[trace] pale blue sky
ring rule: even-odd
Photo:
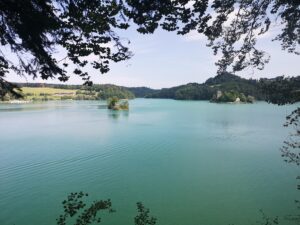
[[[217,67],[213,64],[217,61],[217,56],[213,56],[211,48],[206,47],[206,39],[198,34],[192,33],[185,36],[179,36],[174,33],[158,30],[155,34],[149,35],[144,35],[136,33],[132,28],[130,31],[123,32],[121,36],[130,40],[130,49],[133,51],[134,55],[130,60],[119,63],[112,63],[110,73],[103,75],[94,70],[89,70],[94,83],[109,83],[113,84],[133,87],[134,86],[145,86],[155,88],[169,87],[194,82],[202,83],[208,78],[216,75]],[[237,74],[245,78],[275,77],[283,74],[293,76],[300,75],[300,68],[299,57],[282,51],[279,42],[270,42],[274,32],[271,32],[259,40],[258,45],[267,51],[271,56],[271,61],[263,71],[254,70],[250,69]],[[18,82],[36,82],[59,83],[59,80],[52,80],[44,81],[40,79],[33,80],[29,78],[20,77],[11,73],[7,78],[11,81]],[[66,83],[71,84],[81,84],[83,83],[79,77],[70,74],[72,78]]]

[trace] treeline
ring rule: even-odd
[[[36,87],[40,88],[45,87],[51,88],[64,89],[80,89],[84,86],[82,85],[76,85],[62,84],[58,84],[42,83],[13,83],[19,87],[33,87],[38,88]]]
[[[203,84],[191,83],[170,88],[164,88],[146,96],[148,98],[162,98],[184,100],[212,100],[216,99],[216,94],[219,92],[222,96],[219,97],[220,102],[233,101],[233,99],[238,97],[241,102],[252,102],[254,99],[259,100],[263,100],[271,102],[276,102],[276,98],[281,103],[284,97],[286,101],[295,102],[300,101],[300,76],[288,78],[282,76],[271,79],[264,78],[259,80],[249,79],[245,79],[229,73],[224,73],[209,79]]]
[[[164,88],[154,93],[146,95],[147,98],[164,98],[168,99],[187,100],[210,100],[214,94],[214,90],[210,88],[205,85],[196,83],[190,83],[188,84],[170,88]]]
[[[123,87],[130,91],[134,94],[136,98],[143,98],[148,95],[153,94],[159,91],[159,90],[152,89],[147,87]]]
[[[158,92],[146,96],[149,98],[168,98],[182,100],[211,100],[215,94],[219,91],[226,92],[234,91],[235,92],[242,93],[246,96],[252,96],[259,100],[264,100],[265,96],[262,92],[258,84],[258,81],[254,80],[250,80],[244,79],[238,76],[228,73],[223,73],[213,78],[209,78],[205,83],[201,84],[195,83],[191,83],[171,88],[165,88]]]
[[[152,89],[147,87],[126,87],[109,84],[95,84],[91,86],[76,85],[60,84],[55,84],[35,83],[14,83],[20,87],[32,87],[39,88],[43,87],[61,89],[74,90],[78,90],[76,93],[76,98],[80,99],[84,97],[89,98],[100,99],[107,99],[111,97],[117,97],[120,99],[125,98],[129,99],[136,98],[142,98],[148,95],[158,92],[159,90]]]
[[[76,90],[76,91],[75,95],[67,95],[61,96],[61,99],[64,100],[70,99],[77,100],[106,100],[113,97],[116,97],[120,99],[131,99],[135,98],[135,95],[130,91],[127,88],[119,86],[108,84],[101,85],[99,84],[95,84],[91,86],[77,85],[54,84],[32,83],[17,83],[18,86],[22,88],[26,87],[35,88],[52,88],[62,90],[60,89],[71,90]],[[52,100],[51,96],[49,95],[48,94],[47,99]]]
[[[294,103],[300,101],[300,76],[294,77],[285,77],[282,76],[271,79],[261,79],[260,82],[260,86],[261,88],[264,92],[266,96],[266,101],[270,102],[271,103],[281,105]]]
[[[93,95],[95,99],[89,99],[92,100],[106,100],[113,97],[117,97],[119,99],[131,99],[135,98],[135,96],[132,92],[127,89],[123,87],[109,84],[102,85],[96,84],[95,84],[91,86],[80,86],[80,89],[76,92],[77,100],[80,100],[77,98],[81,97],[84,98],[84,96],[89,95]]]
[[[60,84],[37,83],[13,83],[16,85],[20,87],[45,87],[63,89],[82,89],[93,90],[95,91],[103,89],[104,90],[108,88],[113,88],[117,87],[123,90],[125,90],[129,91],[135,95],[135,97],[144,97],[149,94],[151,94],[158,91],[158,90],[153,89],[146,87],[126,87],[109,84],[94,84],[91,86],[76,85]]]
[[[97,100],[101,99],[106,100],[109,98],[116,97],[120,99],[147,98],[161,98],[183,100],[210,100],[218,102],[227,101],[233,101],[234,98],[238,98],[242,102],[251,102],[254,100],[262,100],[274,103],[286,102],[291,103],[300,101],[300,77],[284,77],[282,76],[270,79],[264,78],[259,80],[249,79],[245,79],[229,73],[223,73],[207,80],[207,81],[202,84],[196,83],[191,83],[170,88],[165,88],[158,90],[145,87],[125,87],[108,84],[95,84],[91,86],[76,85],[58,84],[28,83],[17,83],[18,86],[23,87],[43,87],[72,90],[76,90],[76,95],[69,97],[65,96],[62,98],[71,98],[75,100]],[[223,93],[216,101],[217,93]]]

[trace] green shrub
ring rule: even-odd
[[[115,109],[115,107],[116,107],[119,100],[117,97],[112,97],[108,99],[108,109]]]

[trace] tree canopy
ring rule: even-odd
[[[118,62],[128,59],[132,56],[126,42],[122,41],[118,35],[118,31],[127,29],[132,24],[137,24],[137,32],[144,34],[152,33],[159,27],[168,31],[173,31],[180,35],[184,35],[192,31],[196,31],[206,36],[209,44],[215,54],[221,53],[221,59],[216,63],[220,73],[229,70],[238,71],[250,66],[262,69],[269,60],[268,54],[255,46],[258,37],[268,32],[271,26],[279,26],[281,30],[273,39],[281,43],[282,49],[295,54],[299,54],[298,49],[300,42],[300,2],[296,0],[202,0],[107,0],[24,0],[20,1],[10,0],[2,0],[0,4],[0,79],[1,93],[5,90],[13,90],[13,86],[5,81],[4,77],[10,70],[20,74],[45,79],[57,77],[61,81],[67,81],[70,75],[66,68],[73,64],[73,73],[81,77],[86,84],[91,84],[90,76],[86,71],[86,67],[92,67],[102,73],[109,72],[109,62]],[[54,56],[58,50],[66,55],[61,59]],[[6,51],[13,53],[8,55]]]
[[[242,102],[246,97],[251,96],[258,100],[263,100],[277,105],[291,104],[300,101],[300,77],[285,77],[281,76],[269,79],[267,78],[261,78],[260,80],[246,79],[230,73],[222,73],[209,79],[203,84],[193,83],[170,88],[164,88],[160,90],[157,90],[152,93],[151,92],[145,97],[152,98],[167,98],[185,100],[215,100],[217,99],[212,99],[218,91],[223,92],[225,98],[227,92],[227,94],[231,95],[230,99],[234,101],[238,96]]]

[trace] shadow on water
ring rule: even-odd
[[[48,109],[57,110],[73,108],[77,105],[72,104],[75,102],[69,101],[62,101],[64,102],[56,101],[46,101],[44,102],[35,102],[28,104],[0,104],[0,112],[13,112],[30,111],[46,110]],[[83,104],[78,106],[80,106],[80,108],[92,108],[103,109],[107,109],[107,105],[105,104],[97,105],[99,104],[89,104],[85,105]]]
[[[116,110],[108,110],[108,117],[112,119],[113,120],[118,120],[122,117],[123,118],[128,118],[129,116],[129,111],[125,110],[124,111],[120,110],[122,111]]]
[[[107,105],[105,104],[101,105],[98,105],[97,108],[100,109],[107,109]]]

